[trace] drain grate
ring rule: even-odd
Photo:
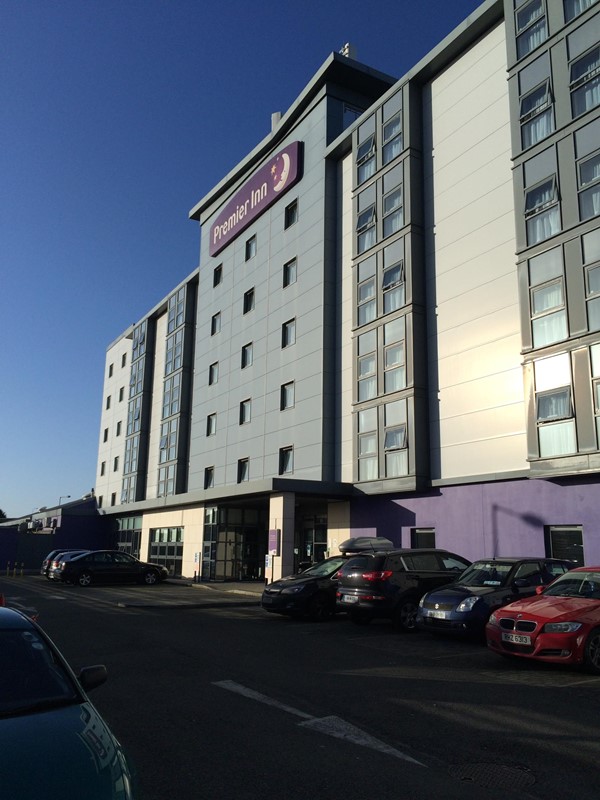
[[[505,787],[517,790],[526,788],[535,783],[535,777],[526,767],[513,767],[499,764],[487,763],[456,765],[449,768],[449,772],[453,777],[463,781],[471,781],[485,787]]]

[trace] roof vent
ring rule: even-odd
[[[339,51],[339,54],[343,56],[351,59],[356,60],[357,55],[355,46],[348,42],[343,45]]]

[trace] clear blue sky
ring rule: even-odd
[[[476,0],[303,0],[296,2],[218,0],[2,0],[0,7],[0,422],[0,508],[12,517],[57,504],[60,496],[79,497],[94,487],[106,347],[130,324],[137,321],[199,264],[199,232],[187,212],[269,132],[271,112],[285,112],[330,53],[350,40],[360,62],[399,78],[481,4]]]

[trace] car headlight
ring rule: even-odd
[[[543,628],[544,632],[549,633],[570,633],[578,631],[582,626],[582,624],[578,622],[564,622],[560,623],[546,623]]]
[[[303,584],[302,586],[297,586],[285,588],[282,590],[282,594],[293,594],[298,593],[302,591],[306,588]]]
[[[456,609],[457,612],[470,612],[479,599],[479,597],[475,596],[471,596],[466,598],[460,602]]]
[[[488,624],[495,626],[499,625],[498,624],[498,620],[497,616],[495,612],[493,612],[490,616],[488,620]]]
[[[420,608],[423,608],[426,596],[424,595],[420,600],[418,605],[419,605]]]

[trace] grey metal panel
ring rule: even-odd
[[[520,309],[520,318],[521,338],[523,349],[530,349],[533,347],[530,315],[528,262],[524,261],[517,266],[517,274],[519,287]]]
[[[581,348],[572,352],[573,385],[575,404],[577,438],[579,452],[597,451],[596,430],[589,353],[588,348]]]
[[[571,336],[585,334],[588,328],[585,298],[585,287],[584,272],[582,266],[581,245],[579,237],[564,243],[564,257],[569,331]]]

